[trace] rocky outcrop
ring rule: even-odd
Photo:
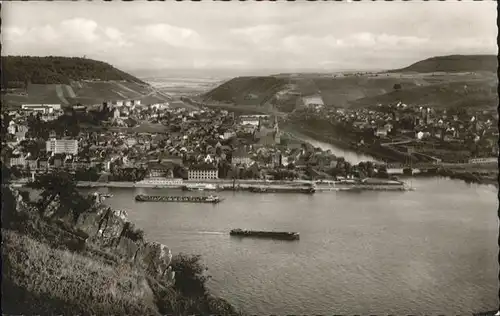
[[[70,244],[76,248],[83,248],[87,244],[92,244],[116,256],[121,262],[128,263],[144,270],[152,277],[167,283],[173,283],[175,275],[170,266],[172,258],[172,251],[166,246],[159,243],[144,240],[143,232],[135,227],[128,219],[127,212],[123,210],[114,210],[101,204],[96,200],[94,205],[88,210],[80,214],[76,220],[70,210],[62,210],[57,197],[47,207],[44,216],[51,219],[63,232],[65,245]],[[32,213],[37,212],[29,207],[17,190],[11,189],[18,213]]]
[[[135,226],[128,219],[126,211],[120,210],[114,210],[110,208],[99,207],[96,212],[87,212],[80,215],[74,227],[84,232],[89,235],[89,240],[108,249],[120,257],[124,261],[138,266],[144,269],[154,277],[163,279],[172,282],[174,276],[169,269],[172,258],[171,250],[166,246],[160,243],[144,241],[140,236],[135,240],[131,239],[132,236],[137,236]]]

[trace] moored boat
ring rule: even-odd
[[[299,240],[300,236],[298,232],[290,232],[268,231],[258,231],[238,229],[234,229],[229,232],[231,236],[249,237],[266,238],[274,239],[289,240]]]
[[[194,184],[187,184],[181,188],[184,190],[187,191],[214,191],[218,189],[216,185],[212,184],[198,183]]]
[[[316,189],[313,187],[270,187],[272,186],[261,187],[255,186],[257,187],[249,187],[249,191],[251,192],[258,193],[298,193],[311,194],[315,193]]]
[[[213,195],[207,196],[161,196],[141,195],[137,195],[135,198],[136,201],[141,202],[174,202],[197,203],[210,203],[215,204],[221,202],[223,199],[217,196],[211,196]]]

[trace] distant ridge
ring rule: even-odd
[[[450,55],[448,56],[441,56],[429,58],[415,63],[405,68],[392,70],[388,72],[415,72],[420,73],[443,72],[469,72],[486,71],[495,72],[497,71],[498,63],[497,56],[493,55]]]
[[[1,60],[2,64],[2,83],[3,87],[17,87],[28,83],[35,84],[69,84],[73,81],[89,80],[112,81],[124,81],[145,84],[143,81],[104,62],[84,58],[51,56],[44,57],[26,56],[2,56]]]

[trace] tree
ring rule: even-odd
[[[389,177],[386,166],[381,166],[378,168],[377,177],[380,178],[388,179]]]
[[[197,297],[205,295],[207,291],[205,283],[210,278],[203,273],[208,269],[200,263],[201,256],[187,255],[181,253],[174,256],[171,263],[172,269],[176,274],[175,277],[175,289],[179,290],[184,295],[192,297]]]
[[[38,205],[38,211],[43,217],[47,208],[52,202],[59,198],[60,206],[59,210],[62,211],[70,210],[73,215],[73,220],[76,222],[81,213],[87,210],[91,207],[91,202],[89,198],[85,198],[80,195],[77,190],[76,183],[72,175],[64,171],[57,171],[49,173],[43,174],[36,177],[34,182],[29,183],[27,186],[33,189],[42,190],[41,199]]]

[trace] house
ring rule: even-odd
[[[248,166],[249,165],[252,163],[252,160],[250,156],[246,151],[246,150],[242,148],[237,151],[236,151],[232,154],[232,158],[231,161],[232,165],[236,165],[240,164]]]
[[[387,136],[388,130],[385,126],[383,127],[377,127],[377,128],[374,133],[376,137],[377,136],[380,137]]]
[[[49,166],[49,159],[46,157],[40,157],[38,161],[38,168],[41,170],[48,170]]]
[[[128,147],[131,147],[137,144],[137,140],[134,138],[127,138],[125,142]]]
[[[38,168],[38,163],[39,159],[35,157],[30,157],[26,158],[26,165],[28,169],[33,170],[37,170]]]
[[[120,110],[117,108],[115,108],[113,112],[113,118],[116,119],[120,118]]]
[[[243,125],[251,125],[255,127],[259,126],[260,122],[260,117],[258,116],[240,116],[240,124]]]
[[[17,142],[20,142],[26,138],[26,135],[28,131],[28,127],[23,125],[18,125],[16,130],[15,135]]]
[[[53,167],[54,168],[61,168],[63,165],[63,163],[65,160],[66,155],[62,153],[56,153],[58,154],[54,154],[49,160],[49,166]]]
[[[236,133],[233,131],[226,131],[225,133],[224,131],[223,138],[225,139],[229,139],[236,136]]]
[[[218,170],[215,166],[206,164],[202,165],[195,165],[191,166],[188,170],[188,180],[201,180],[218,179]]]
[[[24,156],[21,154],[14,154],[10,159],[10,166],[20,166],[24,167],[26,164],[26,156]]]
[[[64,153],[72,154],[74,155],[78,153],[78,142],[77,140],[69,139],[52,139],[47,141],[46,142],[46,150],[47,152],[51,152],[55,154]]]

